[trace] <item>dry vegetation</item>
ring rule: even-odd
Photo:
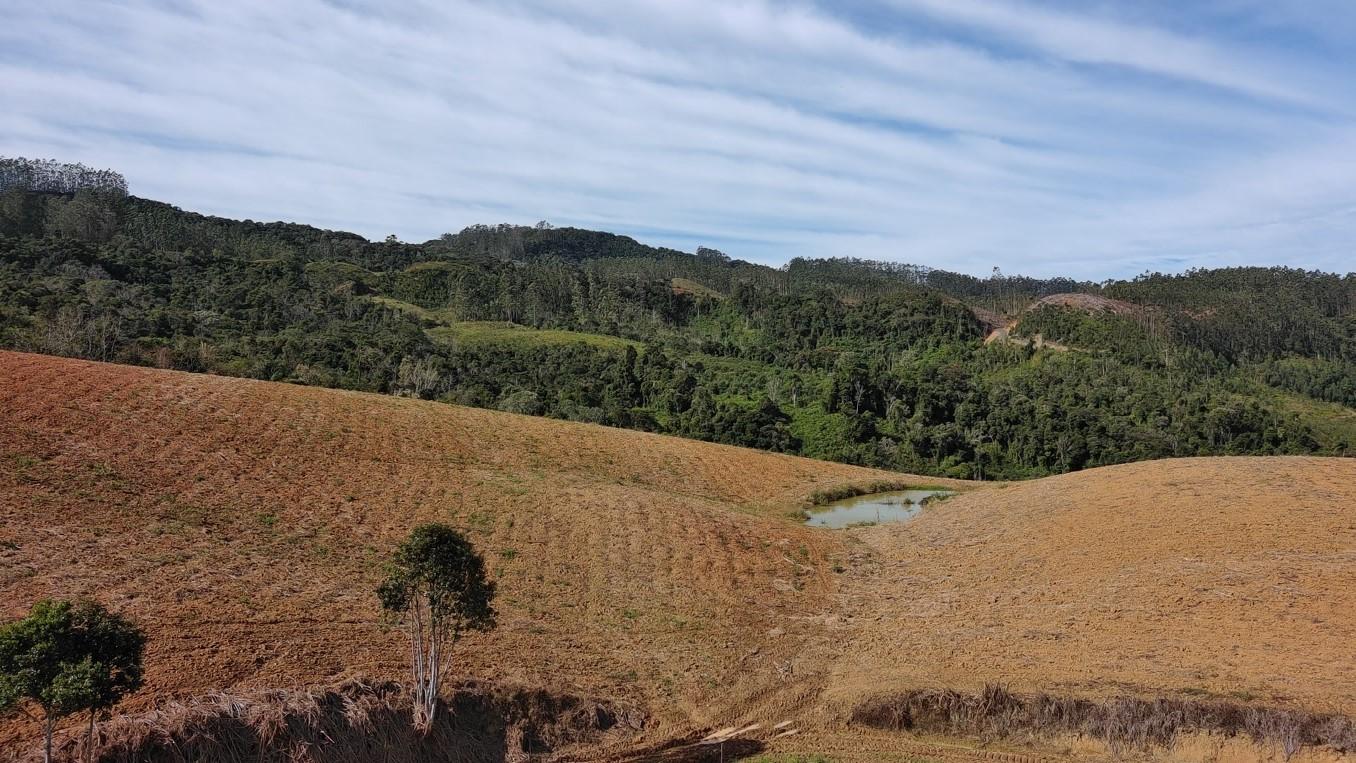
[[[819,667],[780,680],[778,666],[789,662],[835,607],[837,536],[796,525],[779,516],[815,490],[886,476],[866,470],[634,432],[379,396],[0,352],[0,616],[15,617],[42,596],[93,595],[148,628],[148,687],[129,710],[157,697],[219,689],[307,686],[358,674],[395,678],[404,674],[402,635],[381,631],[375,595],[382,559],[414,524],[440,519],[467,529],[499,583],[500,628],[491,635],[467,638],[456,669],[469,675],[634,702],[653,710],[646,734],[668,738],[755,708],[796,708],[816,689]]]
[[[1337,715],[1356,714],[1356,663],[1356,461],[1318,459],[1203,459],[1132,465],[968,492],[902,526],[835,532],[806,528],[787,518],[815,494],[847,493],[880,482],[967,486],[633,432],[369,395],[0,352],[0,617],[16,617],[40,596],[90,595],[137,619],[149,632],[148,687],[123,710],[146,713],[154,703],[221,690],[258,698],[263,689],[330,685],[354,676],[403,676],[402,636],[380,629],[374,588],[385,553],[418,522],[441,520],[468,529],[500,586],[500,630],[468,639],[456,654],[458,673],[498,685],[538,687],[554,698],[588,697],[646,722],[558,739],[567,746],[586,739],[595,760],[648,749],[654,759],[694,759],[693,739],[726,725],[794,720],[804,733],[770,744],[771,751],[829,751],[835,759],[880,759],[886,752],[963,760],[972,753],[866,727],[863,707],[929,688],[976,696],[988,682],[1003,682],[1024,698],[1041,693],[1104,705],[1129,698]],[[219,717],[221,702],[180,704],[179,716],[155,716],[168,729],[193,712]],[[332,707],[332,696],[303,693],[269,696],[289,707]],[[15,747],[29,726],[0,725],[0,745]],[[304,711],[331,736],[343,730],[325,712]]]
[[[1107,313],[1130,316],[1141,314],[1144,309],[1139,305],[1099,295],[1084,293],[1061,293],[1044,297],[1036,301],[1024,311],[1028,312],[1046,306],[1062,307],[1092,313]]]
[[[1249,705],[1237,701],[1127,698],[1095,700],[1039,694],[1022,697],[992,683],[973,695],[949,690],[914,690],[876,698],[860,704],[853,713],[853,722],[877,728],[926,732],[951,736],[1002,739],[1023,735],[1038,737],[1076,736],[1099,741],[1116,754],[1170,749],[1182,735],[1201,734],[1230,738],[1246,738],[1259,747],[1277,746],[1287,759],[1304,747],[1356,750],[1356,723],[1346,716]]]
[[[451,712],[439,714],[425,733],[415,732],[410,723],[410,699],[398,684],[351,680],[323,690],[264,690],[240,693],[215,692],[182,701],[172,701],[153,711],[124,715],[100,726],[94,744],[100,763],[186,763],[193,760],[220,763],[349,763],[378,757],[384,760],[428,760],[446,756],[451,749],[459,759],[471,761],[501,761],[509,754],[540,755],[565,754],[581,745],[597,745],[608,733],[628,735],[643,727],[644,715],[633,709],[571,696],[554,695],[543,691],[468,684],[453,688],[448,704]],[[65,739],[57,755],[85,761],[84,736],[76,733]]]
[[[1349,651],[1356,640],[1356,459],[1258,458],[1172,460],[1111,467],[965,494],[899,528],[869,528],[846,594],[855,605],[845,618],[849,656],[836,662],[832,694],[856,699],[865,685],[882,692],[935,686],[976,690],[986,681],[1006,682],[1017,689],[1106,698],[1123,694],[1228,699],[1299,705],[1314,710],[1356,714],[1356,662]]]

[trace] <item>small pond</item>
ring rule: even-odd
[[[939,490],[905,490],[856,496],[844,499],[808,510],[807,525],[835,529],[841,529],[849,527],[906,521],[919,513],[925,501],[936,496],[947,496],[955,494],[951,491]]]

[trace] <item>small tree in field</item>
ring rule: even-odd
[[[445,670],[444,655],[465,631],[493,629],[495,614],[491,604],[495,590],[494,583],[486,579],[483,559],[461,533],[445,524],[428,524],[416,528],[397,549],[388,567],[388,576],[377,592],[382,608],[407,630],[411,645],[411,671],[415,727],[429,729],[437,706],[441,679]]]
[[[31,703],[43,710],[44,760],[51,761],[52,732],[58,719],[82,711],[89,711],[86,750],[91,752],[95,716],[141,686],[144,636],[134,624],[94,603],[45,600],[34,605],[26,617],[0,628],[0,711]]]

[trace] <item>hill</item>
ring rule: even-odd
[[[1343,423],[1356,413],[1356,277],[1273,268],[1235,268],[1096,284],[1000,275],[982,279],[932,268],[840,258],[794,261],[781,269],[743,262],[708,248],[689,253],[651,247],[621,235],[546,226],[476,226],[421,244],[367,241],[359,236],[300,225],[210,218],[84,182],[77,167],[68,183],[0,190],[0,348],[415,397],[765,449],[871,467],[957,478],[1022,479],[1153,458],[1212,455],[1345,454],[1356,444],[1356,429]],[[984,341],[996,326],[1008,341]]]
[[[150,633],[148,688],[125,710],[206,690],[304,686],[360,675],[400,678],[404,670],[400,637],[379,627],[373,591],[383,555],[414,523],[437,519],[467,528],[500,585],[501,626],[457,650],[459,674],[619,701],[644,710],[644,730],[613,737],[584,757],[605,758],[691,739],[717,727],[793,720],[804,732],[771,749],[834,752],[845,759],[937,749],[851,722],[865,704],[923,688],[975,692],[989,682],[1086,701],[1131,696],[1353,714],[1356,678],[1346,652],[1355,635],[1356,462],[1341,459],[1247,458],[1162,461],[1094,470],[1021,484],[975,486],[906,524],[837,532],[806,528],[792,515],[814,491],[880,481],[938,481],[654,435],[393,397],[0,352],[0,598],[8,618],[45,595],[92,595],[143,623]]]
[[[1,617],[15,617],[44,595],[92,595],[144,623],[149,633],[148,688],[140,700],[213,689],[310,685],[357,673],[400,678],[405,657],[400,635],[380,628],[375,591],[383,555],[416,524],[439,519],[468,529],[500,586],[501,625],[492,637],[471,639],[459,655],[458,673],[642,702],[655,717],[648,732],[668,739],[750,709],[794,706],[814,684],[811,677],[779,686],[773,663],[792,659],[834,606],[841,540],[785,518],[816,490],[899,475],[635,432],[411,400],[0,352],[0,499]]]
[[[892,687],[971,686],[988,679],[1021,689],[1108,695],[1128,690],[1143,695],[1246,697],[1356,714],[1356,664],[1342,655],[1356,634],[1356,462],[1341,459],[1245,458],[1171,460],[1116,466],[969,493],[903,526],[863,531],[872,550],[870,573],[851,578],[861,593],[848,593],[863,607],[851,617],[844,658],[836,664],[833,693],[888,692]],[[909,660],[890,659],[905,650]]]

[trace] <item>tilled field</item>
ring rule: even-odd
[[[966,494],[904,526],[861,531],[864,549],[842,593],[847,620],[844,658],[836,661],[830,694],[855,702],[864,692],[928,686],[976,688],[983,681],[1001,682],[1015,689],[1099,697],[1124,694],[1260,702],[1356,715],[1356,466],[1356,460],[1297,457],[1183,459],[1116,466]]]
[[[1124,466],[965,493],[903,525],[836,532],[805,528],[788,515],[817,489],[909,477],[680,439],[395,398],[0,352],[0,617],[18,616],[40,596],[92,596],[142,622],[149,632],[148,686],[126,709],[210,689],[309,686],[357,675],[400,679],[404,671],[402,636],[381,628],[374,594],[384,556],[416,523],[438,520],[463,527],[483,552],[499,587],[500,628],[459,645],[457,671],[469,676],[635,703],[650,715],[646,730],[626,746],[648,750],[728,725],[792,721],[803,733],[772,743],[772,748],[869,759],[893,745],[901,757],[1023,759],[1020,753],[943,746],[844,725],[863,698],[914,687],[976,688],[986,682],[1093,697],[1122,694],[1226,697],[1352,712],[1356,678],[1356,461],[1316,459],[1200,459]],[[12,744],[32,727],[0,726],[0,744]]]
[[[92,596],[140,621],[149,630],[148,686],[137,701],[212,688],[308,685],[355,674],[400,678],[405,655],[400,634],[382,630],[374,592],[387,551],[417,523],[440,520],[466,528],[499,584],[500,627],[489,637],[473,637],[457,648],[458,670],[470,675],[640,701],[654,714],[653,735],[680,734],[758,709],[792,711],[818,690],[825,666],[802,664],[801,644],[832,618],[841,537],[800,526],[782,516],[818,488],[889,476],[861,469],[647,434],[387,397],[0,352],[0,616],[18,616],[40,596]]]

